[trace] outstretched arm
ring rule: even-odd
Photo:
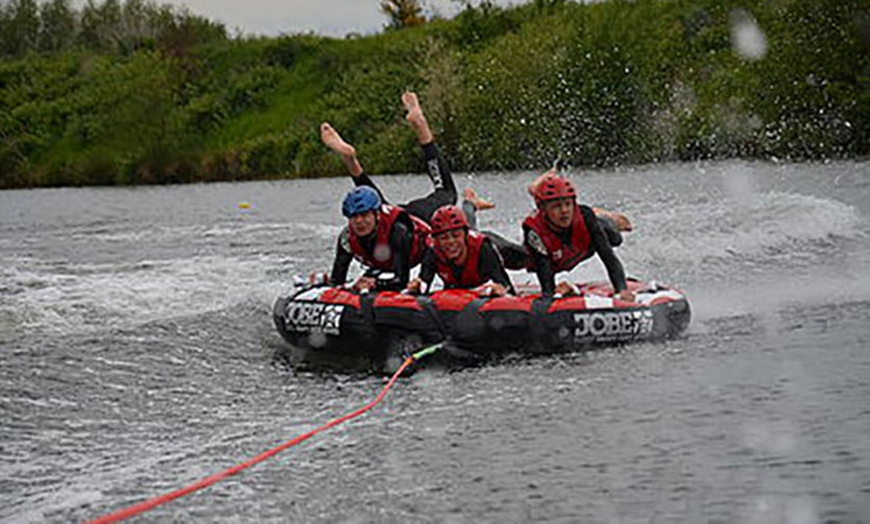
[[[529,229],[524,228],[524,245],[530,256],[541,287],[541,291],[544,296],[552,296],[555,292],[555,273],[546,252],[543,242],[535,232]]]
[[[419,275],[420,280],[426,285],[425,291],[429,291],[436,272],[436,264],[434,251],[431,247],[427,247],[424,254]]]
[[[620,261],[616,255],[604,231],[592,211],[583,209],[583,216],[586,223],[587,229],[590,233],[592,246],[604,264],[611,282],[616,293],[621,292],[627,288],[624,269]]]
[[[505,287],[510,294],[516,294],[509,276],[506,271],[501,257],[494,247],[492,243],[487,239],[481,248],[479,262],[481,270],[481,274],[486,278]]]
[[[349,232],[346,227],[339,236],[336,247],[336,253],[329,281],[330,285],[335,286],[339,286],[345,283],[349,267],[353,259],[353,256],[349,249]]]

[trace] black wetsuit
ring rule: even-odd
[[[393,254],[392,278],[378,279],[378,289],[399,291],[405,288],[409,280],[411,244],[413,237],[413,226],[400,218],[394,223],[389,235],[389,245]],[[331,285],[342,285],[346,280],[349,267],[354,258],[350,250],[349,231],[346,226],[339,237],[336,247],[336,254],[330,276]],[[359,242],[367,253],[374,253],[376,236],[374,232],[368,236],[359,238]],[[365,271],[365,276],[378,277],[382,271],[372,268]]]
[[[590,235],[590,254],[597,254],[604,264],[613,287],[617,293],[626,289],[625,273],[622,264],[613,251],[613,242],[616,238],[604,230],[611,225],[599,220],[588,206],[579,206],[587,229]],[[541,286],[541,292],[545,295],[553,295],[555,291],[555,274],[548,256],[532,246],[541,242],[530,242],[529,235],[533,231],[526,229],[524,233],[524,243],[532,259],[534,268]],[[570,228],[556,232],[564,244],[568,244],[573,240]],[[621,244],[621,235],[614,229],[619,241]]]
[[[435,211],[440,207],[447,205],[454,205],[457,200],[457,190],[448,164],[441,154],[436,144],[432,142],[421,146],[423,150],[427,169],[427,173],[434,187],[434,191],[426,196],[398,206],[428,223]],[[362,173],[359,177],[352,177],[356,186],[369,186],[377,191],[384,203],[388,202],[380,190],[371,179],[367,173]]]
[[[492,231],[481,231],[481,233],[487,236],[499,254],[502,263],[503,269],[517,270],[529,267],[529,258],[524,247],[521,245],[513,242]],[[476,208],[471,202],[464,200],[462,204],[462,209],[469,223],[470,229],[477,230]]]
[[[434,187],[434,191],[425,197],[397,206],[428,223],[435,210],[442,206],[455,204],[457,196],[456,188],[448,165],[434,142],[422,146],[427,168],[427,173]],[[389,244],[393,257],[393,278],[378,279],[378,290],[403,290],[409,281],[411,244],[413,240],[413,226],[409,220],[396,220],[389,234]],[[350,252],[347,227],[342,232],[337,243],[336,254],[330,277],[330,284],[339,286],[345,282],[353,254]],[[388,202],[366,172],[352,178],[356,186],[369,186],[376,190],[384,203]],[[360,238],[360,244],[367,253],[372,254],[375,246],[376,233],[374,232],[367,237]],[[365,276],[375,276],[383,272],[373,269],[368,269]]]

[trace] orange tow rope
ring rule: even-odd
[[[414,362],[427,355],[434,353],[442,344],[436,344],[407,357],[374,400],[355,411],[334,419],[319,427],[267,451],[249,460],[203,479],[186,487],[144,501],[134,505],[90,521],[91,524],[101,524],[117,522],[145,512],[163,504],[207,487],[238,473],[312,437],[317,434],[363,414],[377,405],[387,394],[403,371]]]

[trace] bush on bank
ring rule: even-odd
[[[0,187],[159,183],[340,175],[342,164],[319,143],[318,125],[329,120],[356,147],[367,170],[380,173],[417,171],[421,161],[398,100],[404,89],[417,90],[440,143],[457,170],[495,170],[546,167],[558,158],[578,166],[735,156],[802,160],[861,156],[870,153],[870,14],[861,0],[613,1],[588,5],[563,2],[537,2],[504,10],[487,3],[468,7],[454,19],[370,36],[334,39],[305,34],[272,38],[230,38],[213,24],[191,16],[146,37],[86,45],[72,37],[35,48],[0,41]],[[750,54],[736,52],[734,28],[751,32],[755,26],[763,32]],[[12,23],[4,6],[0,25]]]

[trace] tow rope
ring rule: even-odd
[[[398,379],[402,372],[413,363],[436,352],[443,344],[439,343],[425,348],[407,357],[391,377],[385,386],[373,400],[364,406],[350,413],[334,419],[315,429],[296,437],[253,458],[238,464],[219,473],[212,475],[181,489],[155,497],[90,521],[90,524],[104,524],[117,522],[145,512],[171,501],[207,487],[238,473],[306,440],[319,433],[362,415],[377,405],[386,395]]]

